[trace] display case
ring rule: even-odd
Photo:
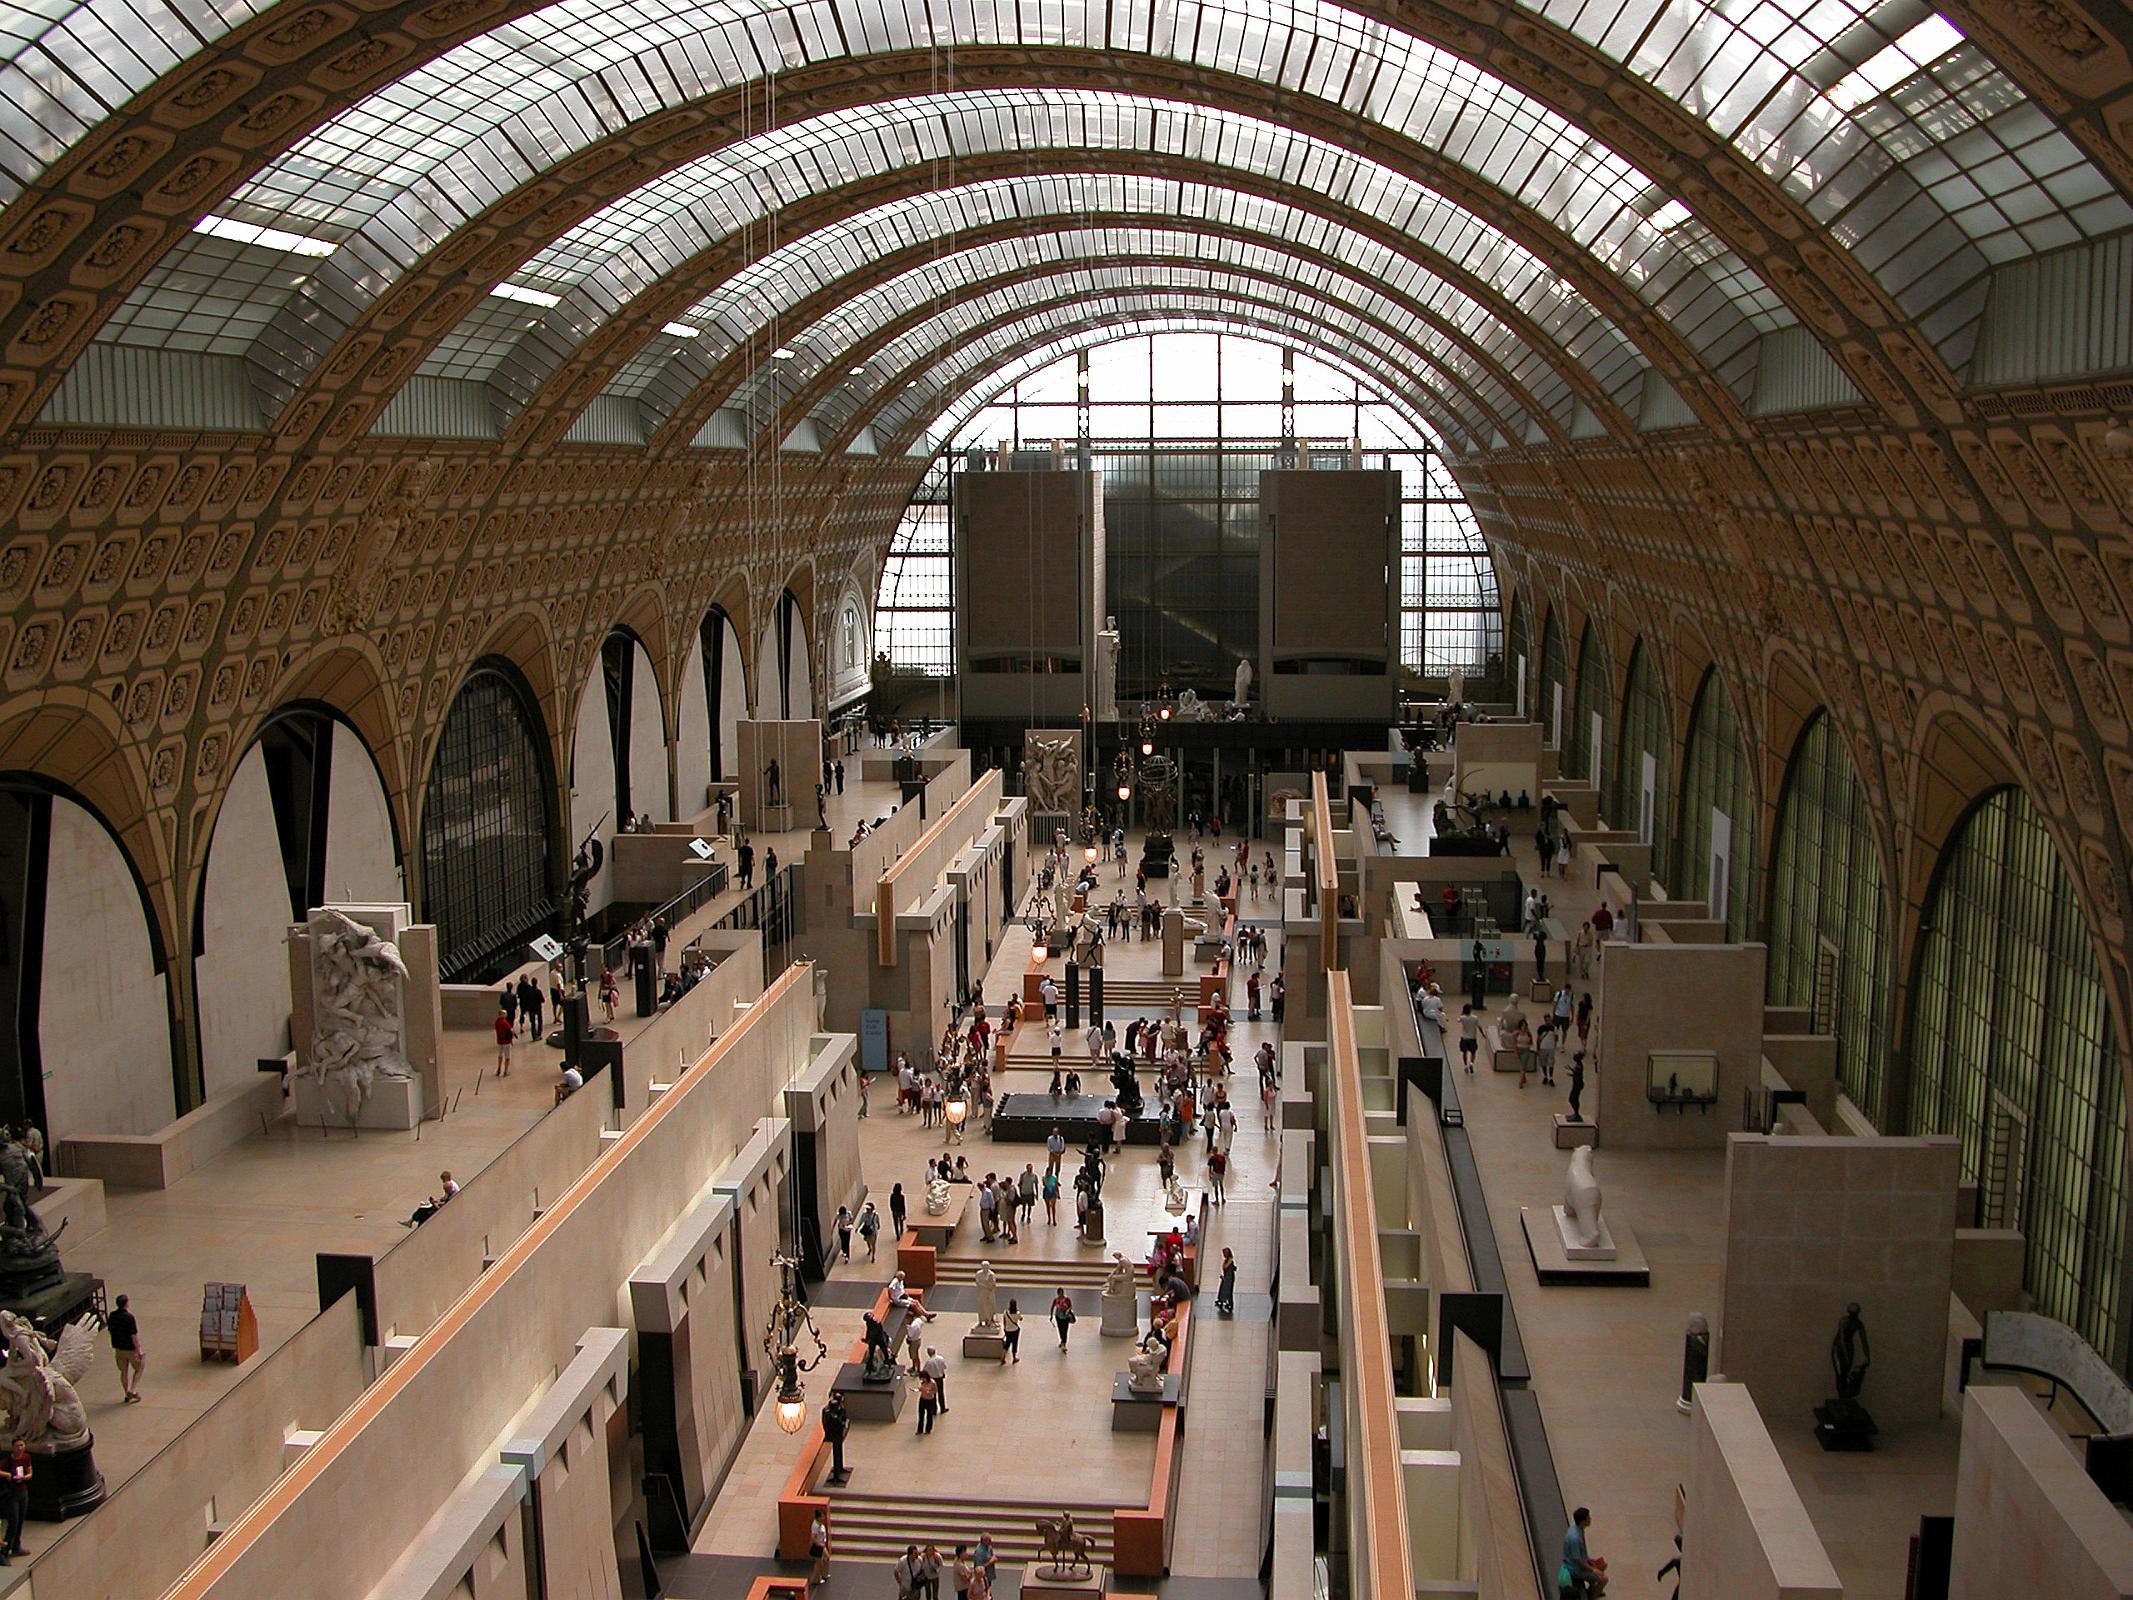
[[[1708,1106],[1716,1101],[1719,1067],[1717,1053],[1705,1050],[1662,1050],[1648,1053],[1647,1099],[1660,1107]]]

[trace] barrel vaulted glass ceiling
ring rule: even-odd
[[[842,280],[869,306],[833,326],[861,339],[900,312],[863,274],[867,255],[1001,220],[1061,215],[1105,184],[1117,211],[1154,211],[1160,186],[1199,208],[1179,215],[1297,245],[1399,292],[1411,351],[1469,422],[1568,421],[1574,398],[1629,405],[1660,347],[1684,350],[1738,399],[1753,387],[1757,338],[1795,320],[1759,272],[1652,176],[1524,90],[1407,31],[1384,1],[1229,6],[1201,0],[911,4],[911,0],[567,0],[510,18],[426,60],[262,160],[104,324],[103,340],[248,360],[271,410],[288,401],[377,302],[442,243],[577,153],[680,108],[715,103],[719,143],[613,199],[527,258],[426,352],[425,374],[488,384],[508,418],[620,318],[629,330],[601,371],[606,390],[662,418],[681,412],[734,344],[774,332],[781,309]],[[1530,21],[1642,80],[1726,142],[1828,231],[1960,370],[1997,263],[2133,226],[2133,207],[2038,105],[1954,25],[1917,0],[1523,0]],[[0,6],[0,199],[18,194],[122,107],[270,7],[237,0],[41,0]],[[892,98],[817,115],[779,108],[778,74],[872,57]],[[777,254],[679,306],[696,257],[738,241],[727,266]],[[957,47],[996,47],[984,89],[956,85]],[[855,185],[897,175],[908,189],[861,215]],[[1115,88],[1047,87],[1048,73],[1083,85],[1102,69]]]

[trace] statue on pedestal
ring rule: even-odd
[[[862,1381],[869,1383],[884,1383],[895,1379],[898,1370],[884,1326],[872,1311],[863,1312],[864,1351]]]
[[[1247,706],[1254,671],[1248,658],[1240,658],[1234,675],[1233,705],[1240,710]]]
[[[1100,1331],[1104,1337],[1133,1337],[1137,1335],[1137,1303],[1132,1268],[1121,1253],[1113,1252],[1113,1267],[1101,1291],[1102,1320]]]
[[[1581,1145],[1570,1155],[1564,1203],[1565,1214],[1571,1219],[1576,1243],[1585,1247],[1598,1246],[1602,1227],[1600,1221],[1601,1193],[1592,1166],[1593,1151],[1591,1145]]]
[[[1161,1356],[1147,1349],[1139,1349],[1128,1357],[1128,1388],[1137,1393],[1160,1393],[1163,1388],[1163,1376],[1161,1368]]]
[[[1181,1181],[1174,1171],[1165,1187],[1165,1209],[1174,1215],[1182,1215],[1188,1208],[1188,1201]]]
[[[944,1215],[948,1208],[950,1189],[948,1181],[936,1175],[927,1182],[924,1202],[926,1214],[934,1216]]]
[[[1849,1302],[1830,1344],[1830,1358],[1836,1390],[1836,1397],[1815,1408],[1817,1441],[1828,1451],[1870,1451],[1877,1426],[1859,1398],[1871,1359],[1871,1349],[1858,1302]]]
[[[1094,716],[1097,720],[1116,721],[1119,717],[1116,695],[1118,661],[1121,650],[1121,640],[1114,616],[1106,616],[1104,628],[1096,636],[1096,672]]]
[[[1033,1574],[1043,1580],[1066,1581],[1089,1576],[1093,1572],[1092,1559],[1095,1549],[1094,1536],[1077,1532],[1071,1511],[1063,1511],[1058,1518],[1036,1518],[1036,1530],[1039,1542],[1038,1563],[1045,1564]]]
[[[764,769],[765,789],[765,804],[769,806],[778,806],[784,803],[782,772],[779,761],[774,756]]]
[[[975,1332],[983,1334],[996,1334],[1001,1330],[997,1304],[997,1278],[989,1260],[981,1260],[973,1278],[977,1315]]]

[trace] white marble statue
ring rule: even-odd
[[[927,1182],[924,1205],[927,1215],[942,1216],[948,1210],[950,1187],[948,1181],[936,1175]]]
[[[1177,720],[1184,722],[1201,722],[1209,719],[1209,710],[1194,689],[1187,688],[1179,696],[1176,709]]]
[[[1116,699],[1118,662],[1121,651],[1121,640],[1114,616],[1106,616],[1105,628],[1097,634],[1095,704],[1093,714],[1098,720],[1115,721],[1120,717]]]
[[[1031,809],[1040,813],[1074,813],[1082,801],[1077,736],[1048,737],[1031,734],[1025,761],[1024,782]]]
[[[338,1088],[345,1097],[348,1117],[354,1121],[377,1078],[405,1079],[411,1075],[405,1052],[402,1000],[409,973],[395,943],[335,909],[319,907],[309,921],[313,971],[314,1021],[311,1049],[301,1075]]]
[[[1153,1351],[1142,1349],[1132,1353],[1128,1360],[1128,1388],[1138,1393],[1159,1393],[1163,1387],[1163,1375],[1161,1369],[1161,1358]]]
[[[5,1339],[5,1365],[0,1370],[0,1409],[5,1409],[0,1431],[11,1437],[21,1437],[35,1449],[80,1445],[89,1435],[87,1412],[76,1387],[86,1375],[97,1351],[94,1325],[84,1318],[66,1327],[55,1341],[42,1336],[27,1319],[0,1311],[0,1337]]]
[[[1133,1269],[1122,1253],[1113,1251],[1113,1264],[1101,1292],[1107,1297],[1134,1294]]]
[[[1188,1209],[1188,1201],[1181,1181],[1174,1172],[1165,1187],[1165,1207],[1171,1214],[1181,1215]]]
[[[1596,1248],[1601,1242],[1601,1192],[1593,1171],[1593,1146],[1580,1144],[1572,1153],[1569,1162],[1563,1210],[1574,1234],[1573,1242],[1581,1248]]]
[[[1454,705],[1462,704],[1464,699],[1464,672],[1462,668],[1454,667],[1449,676],[1448,683],[1447,700]]]
[[[1233,705],[1241,709],[1248,705],[1253,672],[1249,659],[1240,658],[1235,671],[1233,695]]]
[[[973,1277],[977,1315],[977,1322],[973,1331],[980,1334],[997,1334],[1000,1330],[1000,1321],[997,1304],[997,1277],[988,1259],[981,1261]]]

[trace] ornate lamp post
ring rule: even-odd
[[[799,1298],[799,1264],[793,1257],[780,1253],[772,1258],[780,1274],[780,1296],[769,1317],[763,1344],[776,1378],[775,1418],[780,1429],[788,1435],[797,1434],[804,1424],[806,1408],[804,1375],[817,1367],[827,1355],[827,1346],[806,1304]],[[800,1347],[803,1339],[813,1340],[813,1356],[803,1359]]]

